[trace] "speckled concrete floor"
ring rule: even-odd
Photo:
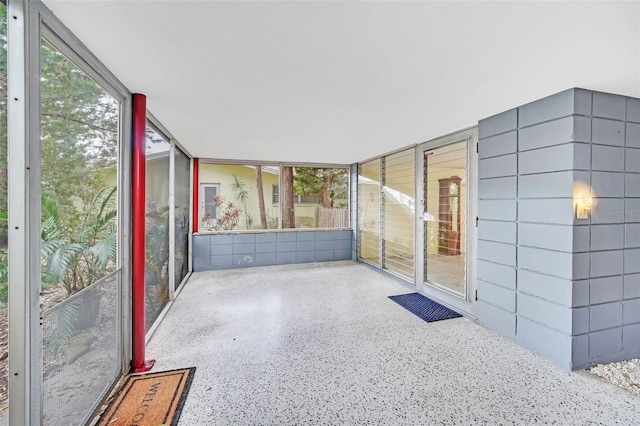
[[[402,284],[366,266],[350,262],[337,262],[197,273],[192,276],[148,346],[147,357],[156,359],[155,371],[194,366],[198,367],[179,425],[269,425],[294,424],[347,425],[373,424],[390,425],[517,425],[544,424],[573,425],[640,425],[640,398],[583,372],[569,373],[463,317],[427,324],[386,297],[409,292]]]

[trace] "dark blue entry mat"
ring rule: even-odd
[[[389,296],[389,298],[422,319],[427,322],[431,322],[459,317],[462,315],[422,295],[418,293],[411,293],[409,294]]]

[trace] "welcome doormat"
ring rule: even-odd
[[[195,372],[195,367],[189,368],[130,376],[121,388],[116,396],[100,419],[98,426],[134,425],[141,426],[177,425],[185,401]]]
[[[418,293],[411,293],[409,294],[389,296],[389,298],[425,321],[430,322],[459,317],[462,315],[422,295]]]

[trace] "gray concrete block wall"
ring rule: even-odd
[[[253,233],[223,234],[197,234],[193,236],[193,271],[197,271],[286,264],[319,262],[339,260],[351,260],[353,255],[352,242],[353,234],[351,230],[321,230],[314,231],[296,230],[292,231]]]
[[[640,118],[640,100],[581,89],[572,89],[479,121],[479,181],[478,318],[480,323],[516,341],[568,369],[581,369],[595,363],[614,361],[640,356],[640,242]],[[574,199],[581,186],[592,189],[595,201],[589,219],[576,219]]]

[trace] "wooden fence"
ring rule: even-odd
[[[314,227],[319,228],[349,228],[349,213],[347,208],[330,208],[316,207],[314,211]]]

